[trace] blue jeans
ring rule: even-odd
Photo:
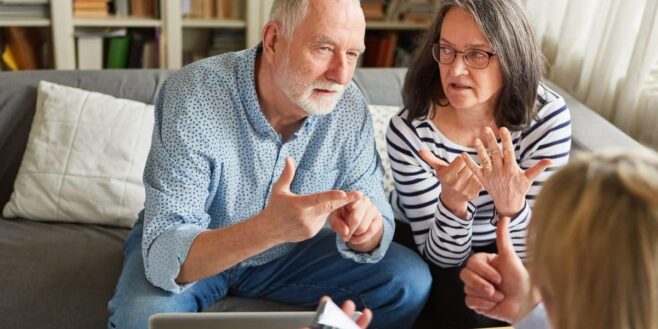
[[[329,230],[323,230],[313,238],[299,244],[292,252],[269,263],[255,267],[233,267],[219,274],[199,281],[180,294],[165,291],[152,285],[145,277],[141,247],[142,223],[135,225],[124,245],[125,259],[114,297],[110,301],[108,306],[110,314],[108,328],[147,328],[149,315],[165,312],[197,312],[206,308],[228,295],[250,298],[256,298],[314,307],[322,295],[329,295],[338,303],[351,298],[359,308],[368,307],[375,313],[371,328],[410,328],[426,302],[431,288],[431,276],[427,265],[417,254],[402,246],[392,243],[383,259],[376,264],[360,264],[342,257],[335,247],[335,234]]]

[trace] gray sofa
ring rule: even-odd
[[[106,326],[107,316],[106,304],[113,294],[115,284],[121,269],[122,259],[121,245],[129,230],[120,228],[66,223],[47,223],[18,219],[0,219],[0,328],[101,328]],[[36,101],[36,88],[38,81],[44,80],[153,104],[158,88],[171,72],[160,70],[139,70],[109,71],[40,71],[13,73],[0,73],[0,207],[4,206],[9,198],[27,141]],[[558,92],[567,97],[573,119],[573,144],[575,150],[596,150],[609,146],[628,148],[642,147],[599,116],[556,88]],[[402,69],[360,69],[356,73],[354,80],[364,93],[370,104],[385,105],[401,105],[399,93],[406,70]],[[234,310],[280,310],[297,308],[270,302],[229,298],[211,307],[211,311]]]

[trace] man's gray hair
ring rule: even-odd
[[[271,8],[269,20],[272,21],[277,21],[281,25],[282,33],[286,39],[290,39],[296,26],[305,18],[308,13],[311,0],[275,0]],[[356,4],[360,4],[360,0],[352,0]]]

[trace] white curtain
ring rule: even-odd
[[[549,78],[580,100],[637,139],[658,149],[658,132],[654,131],[658,123],[658,0],[525,0],[526,10],[535,29],[537,40],[551,68]]]

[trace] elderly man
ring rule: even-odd
[[[368,307],[375,313],[375,328],[410,328],[428,296],[432,278],[424,262],[412,252],[391,242],[394,229],[393,215],[383,192],[381,166],[374,146],[372,124],[363,96],[351,81],[359,55],[364,51],[365,20],[358,0],[276,0],[273,5],[270,22],[264,27],[262,44],[256,48],[209,58],[188,66],[164,82],[156,104],[156,117],[151,149],[144,175],[146,206],[125,244],[125,264],[110,306],[109,328],[146,328],[149,315],[160,312],[197,312],[230,295],[310,306],[316,305],[322,294],[339,301],[353,299],[359,308]],[[327,220],[332,230],[324,229]]]

